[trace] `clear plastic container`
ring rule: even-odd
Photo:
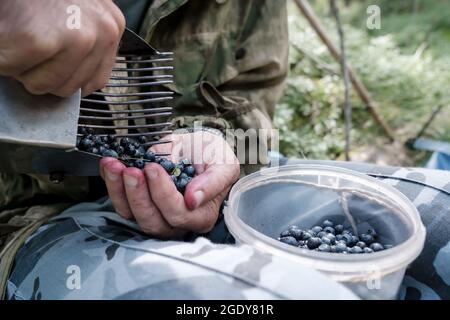
[[[419,255],[423,248],[426,232],[416,208],[404,195],[389,185],[360,173],[345,169],[320,165],[293,165],[266,169],[247,176],[236,183],[231,191],[225,211],[225,220],[229,230],[238,243],[245,243],[253,246],[262,251],[287,257],[294,262],[306,265],[325,273],[335,280],[345,285],[363,299],[395,299],[407,266]],[[280,242],[275,238],[290,225],[297,225],[304,229],[309,229],[327,218],[350,227],[348,213],[354,220],[359,233],[370,227],[376,229],[381,243],[394,245],[393,248],[369,254],[348,254],[326,253],[297,248]]]

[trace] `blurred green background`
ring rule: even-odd
[[[379,106],[379,112],[394,130],[399,140],[403,142],[416,135],[435,107],[442,105],[443,109],[424,136],[450,142],[450,21],[449,16],[450,0],[337,0],[345,33],[348,62],[359,76]],[[294,3],[289,1],[289,21],[291,46],[290,57],[290,72],[284,96],[277,109],[275,124],[280,130],[280,151],[287,156],[315,159],[343,159],[344,146],[343,89],[339,66]],[[367,161],[395,165],[422,165],[429,156],[426,152],[392,146],[375,123],[355,91],[351,88],[351,104],[353,108],[351,139],[351,159],[355,161]],[[310,0],[309,2],[326,28],[328,34],[339,46],[336,24],[331,13],[328,0]],[[366,12],[368,5],[378,5],[381,9],[381,30],[370,30],[365,26],[368,16]]]

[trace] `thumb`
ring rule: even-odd
[[[185,192],[185,202],[187,207],[191,210],[193,210],[212,200],[229,188],[238,178],[240,173],[239,164],[216,164],[210,166],[202,173],[194,178],[188,185]]]

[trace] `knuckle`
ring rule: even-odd
[[[187,222],[186,218],[184,215],[172,214],[168,214],[164,216],[169,225],[175,228],[179,228],[183,229],[186,226]]]
[[[82,54],[86,54],[92,51],[93,47],[94,48],[97,41],[97,35],[93,32],[87,31],[83,31],[85,32],[73,32],[72,35],[72,43],[76,44],[77,45],[72,47],[77,49],[77,51]]]

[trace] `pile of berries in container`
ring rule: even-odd
[[[95,135],[91,129],[82,127],[79,132],[83,135],[77,139],[77,149],[103,157],[110,157],[117,158],[128,167],[134,167],[140,169],[144,169],[146,163],[152,162],[157,163],[162,166],[171,177],[179,192],[184,193],[186,187],[195,175],[195,168],[187,159],[183,159],[179,163],[175,163],[165,158],[156,156],[154,152],[146,149],[145,144],[147,142],[145,136],[140,136],[135,139],[126,137],[119,139],[111,135]]]
[[[336,224],[332,221],[326,219],[321,225],[317,225],[308,230],[303,230],[297,226],[291,226],[280,234],[278,240],[284,243],[304,249],[314,250],[321,252],[349,254],[371,253],[391,248],[394,246],[387,244],[381,244],[378,240],[378,235],[374,229],[369,229],[359,235],[355,235],[351,228],[346,228],[341,224]]]

